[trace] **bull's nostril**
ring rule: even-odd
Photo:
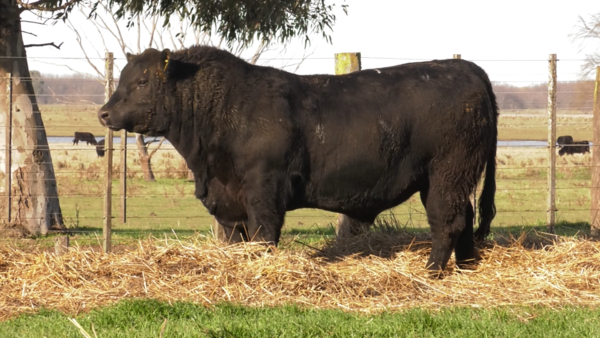
[[[106,123],[109,118],[109,115],[107,111],[102,111],[102,110],[97,113],[98,119],[101,125],[106,126]]]

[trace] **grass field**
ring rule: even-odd
[[[149,299],[121,301],[108,307],[82,310],[75,318],[92,337],[94,331],[101,337],[159,336],[164,325],[164,336],[249,337],[277,336],[286,337],[356,336],[453,337],[545,337],[549,335],[564,337],[600,337],[596,328],[599,311],[596,306],[486,306],[482,308],[454,307],[445,302],[439,304],[440,310],[415,306],[405,310],[362,315],[355,311],[319,310],[311,307],[281,306],[241,306],[224,303],[210,306],[181,302],[165,302]],[[158,182],[144,182],[135,151],[128,156],[128,174],[127,223],[119,222],[118,181],[113,182],[114,202],[113,243],[117,252],[126,252],[150,236],[176,241],[209,233],[212,218],[193,194],[193,183],[186,180],[188,168],[172,147],[164,144],[152,160]],[[544,231],[546,215],[546,180],[547,150],[543,148],[516,148],[500,147],[497,158],[497,215],[492,226],[492,241],[533,230]],[[71,231],[71,246],[100,247],[102,221],[103,159],[97,158],[93,146],[64,144],[50,144],[57,178],[61,205],[66,225]],[[559,235],[572,236],[589,233],[590,183],[590,155],[558,157],[557,203],[559,224],[556,229]],[[335,213],[312,209],[302,209],[287,213],[280,250],[317,250],[334,238]],[[50,309],[0,323],[0,337],[79,337],[83,336],[65,314]],[[105,132],[97,124],[95,107],[85,111],[50,106],[41,108],[48,136],[72,136],[74,131],[90,131],[99,136]],[[488,292],[503,293],[526,277],[548,286],[538,294],[567,293],[554,279],[564,275],[562,268],[575,268],[575,264],[558,262],[558,269],[547,277],[532,267],[539,261],[526,262],[535,252],[524,252],[522,274],[518,276],[485,275],[482,280],[497,283]],[[508,115],[500,119],[499,134],[503,140],[546,139],[546,117],[526,114],[521,116]],[[415,195],[407,202],[382,215],[412,236],[429,230],[419,196]],[[54,237],[0,239],[0,248],[10,257],[10,246],[38,254],[54,246]],[[559,118],[559,135],[570,134],[576,139],[591,139],[590,119],[577,114]],[[425,285],[412,274],[406,283],[421,297],[436,287],[447,286],[469,277],[469,273],[456,273],[446,280]],[[508,247],[496,260],[490,252],[490,262],[500,264],[515,254]],[[598,265],[593,260],[582,266],[581,271],[598,271]],[[472,296],[483,291],[466,287],[460,292]],[[519,304],[536,304],[545,297],[532,294],[532,300]],[[75,285],[78,280],[66,271],[64,279]],[[3,270],[9,260],[0,261],[0,286]],[[19,285],[15,294],[24,295],[27,287]],[[137,284],[130,289],[143,296]],[[144,264],[153,265],[154,259],[143,259]],[[217,290],[225,301],[227,291]],[[56,297],[76,297],[63,292]],[[427,248],[418,257],[426,260]],[[115,153],[115,175],[118,169],[118,159]],[[595,277],[585,282],[597,285]],[[579,284],[570,279],[564,285]],[[347,256],[347,260],[355,259],[357,254]],[[73,262],[64,262],[65,270]],[[163,276],[168,279],[169,267]],[[132,276],[139,285],[139,276]],[[452,303],[455,298],[444,298]],[[423,265],[420,259],[415,266]]]
[[[537,110],[527,111],[512,111],[501,111],[498,123],[498,134],[500,140],[547,140],[548,136],[548,121],[547,112]],[[576,111],[557,111],[557,136],[564,135],[569,135],[573,136],[575,140],[593,140],[592,114]]]
[[[374,315],[364,315],[333,310],[317,310],[292,306],[282,307],[264,307],[256,308],[222,304],[210,307],[180,302],[169,303],[152,300],[137,300],[133,301],[122,301],[115,305],[77,316],[76,321],[93,337],[95,332],[98,337],[303,337],[508,337],[599,337],[596,320],[600,315],[600,308],[566,307],[554,310],[542,307],[504,307],[485,309],[453,308],[438,311],[414,309],[399,313],[385,313]],[[26,315],[1,324],[0,337],[84,337],[64,313],[46,310],[34,315]]]
[[[75,131],[85,131],[93,133],[96,137],[104,135],[104,129],[98,122],[96,114],[100,106],[66,105],[42,105],[40,109],[46,130],[48,136],[73,136]],[[514,111],[509,110],[500,112],[499,125],[499,140],[547,140],[547,112],[542,110],[526,110]],[[566,110],[557,112],[558,116],[557,123],[557,135],[571,135],[576,140],[592,140],[592,113]]]
[[[212,218],[201,203],[193,196],[194,184],[187,180],[187,169],[183,160],[170,145],[163,145],[154,156],[153,165],[158,182],[152,183],[144,181],[136,152],[132,150],[128,155],[127,208],[127,223],[122,223],[119,218],[120,212],[119,183],[113,180],[113,216],[113,235],[115,244],[128,243],[135,239],[175,231],[182,236],[208,232],[212,223]],[[94,147],[85,145],[51,144],[52,155],[57,178],[61,206],[65,223],[75,234],[71,240],[81,244],[97,244],[102,225],[104,160],[96,156]],[[547,152],[545,148],[524,147],[520,148],[499,147],[497,159],[497,191],[496,195],[497,215],[493,224],[494,228],[516,229],[536,227],[542,229],[546,219],[546,178]],[[590,182],[590,155],[578,155],[558,157],[557,166],[557,217],[560,223],[559,231],[564,233],[589,232]],[[316,209],[301,209],[287,213],[283,235],[311,237],[311,241],[332,236],[336,214]],[[400,224],[415,231],[428,231],[428,224],[418,194],[405,203],[381,215],[386,218],[391,212]],[[52,239],[39,238],[35,241],[42,245],[52,245]],[[114,175],[118,178],[118,154],[114,154]]]
[[[164,144],[156,154],[153,160],[157,183],[144,182],[137,155],[132,151],[128,157],[127,206],[127,223],[122,223],[119,218],[120,212],[119,183],[113,180],[113,243],[118,245],[132,243],[151,234],[157,236],[171,235],[173,231],[184,237],[192,235],[197,232],[208,233],[213,220],[204,207],[193,195],[194,189],[193,183],[187,180],[187,169],[184,162],[172,147]],[[93,146],[62,144],[51,144],[52,154],[56,172],[61,206],[65,223],[73,233],[72,242],[82,245],[98,245],[103,222],[103,159],[97,157]],[[492,227],[498,229],[544,229],[546,217],[546,148],[516,148],[500,147],[497,153],[497,189],[496,198],[497,214]],[[589,233],[590,181],[590,155],[575,155],[558,158],[557,201],[558,231],[562,234]],[[318,209],[301,209],[287,213],[283,230],[284,238],[300,238],[311,242],[333,237],[336,214]],[[408,201],[383,214],[387,218],[392,214],[400,225],[412,231],[428,231],[428,224],[418,193]],[[25,240],[25,246],[33,245],[32,241],[43,246],[53,246],[53,238],[41,238]],[[117,178],[118,165],[114,164],[114,173]],[[118,163],[117,153],[113,163]],[[5,239],[0,242],[12,242]]]

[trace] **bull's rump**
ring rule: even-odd
[[[376,70],[369,70],[337,77],[304,77],[315,96],[303,105],[308,107],[308,115],[313,117],[304,125],[306,146],[310,155],[310,177],[305,194],[317,207],[344,212],[360,209],[372,210],[376,205],[383,210],[398,204],[420,189],[420,184],[427,184],[426,178],[443,165],[445,171],[460,172],[468,176],[480,175],[488,154],[494,147],[496,129],[495,114],[488,91],[488,79],[484,72],[474,64],[459,59],[411,64]]]

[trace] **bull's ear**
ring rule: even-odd
[[[134,57],[135,55],[130,53],[126,53],[126,58],[128,62],[132,62],[131,61]]]
[[[164,65],[163,71],[166,71],[170,58],[171,51],[168,49],[164,49],[161,53],[161,59]]]

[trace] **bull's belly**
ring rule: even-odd
[[[421,178],[412,180],[408,180],[404,177],[397,177],[396,179],[384,180],[379,180],[374,184],[366,186],[352,181],[347,181],[343,183],[336,180],[314,185],[307,197],[307,205],[302,207],[310,207],[335,212],[342,213],[365,222],[372,222],[379,213],[394,207],[404,202],[417,192],[421,190],[427,183],[425,179]]]

